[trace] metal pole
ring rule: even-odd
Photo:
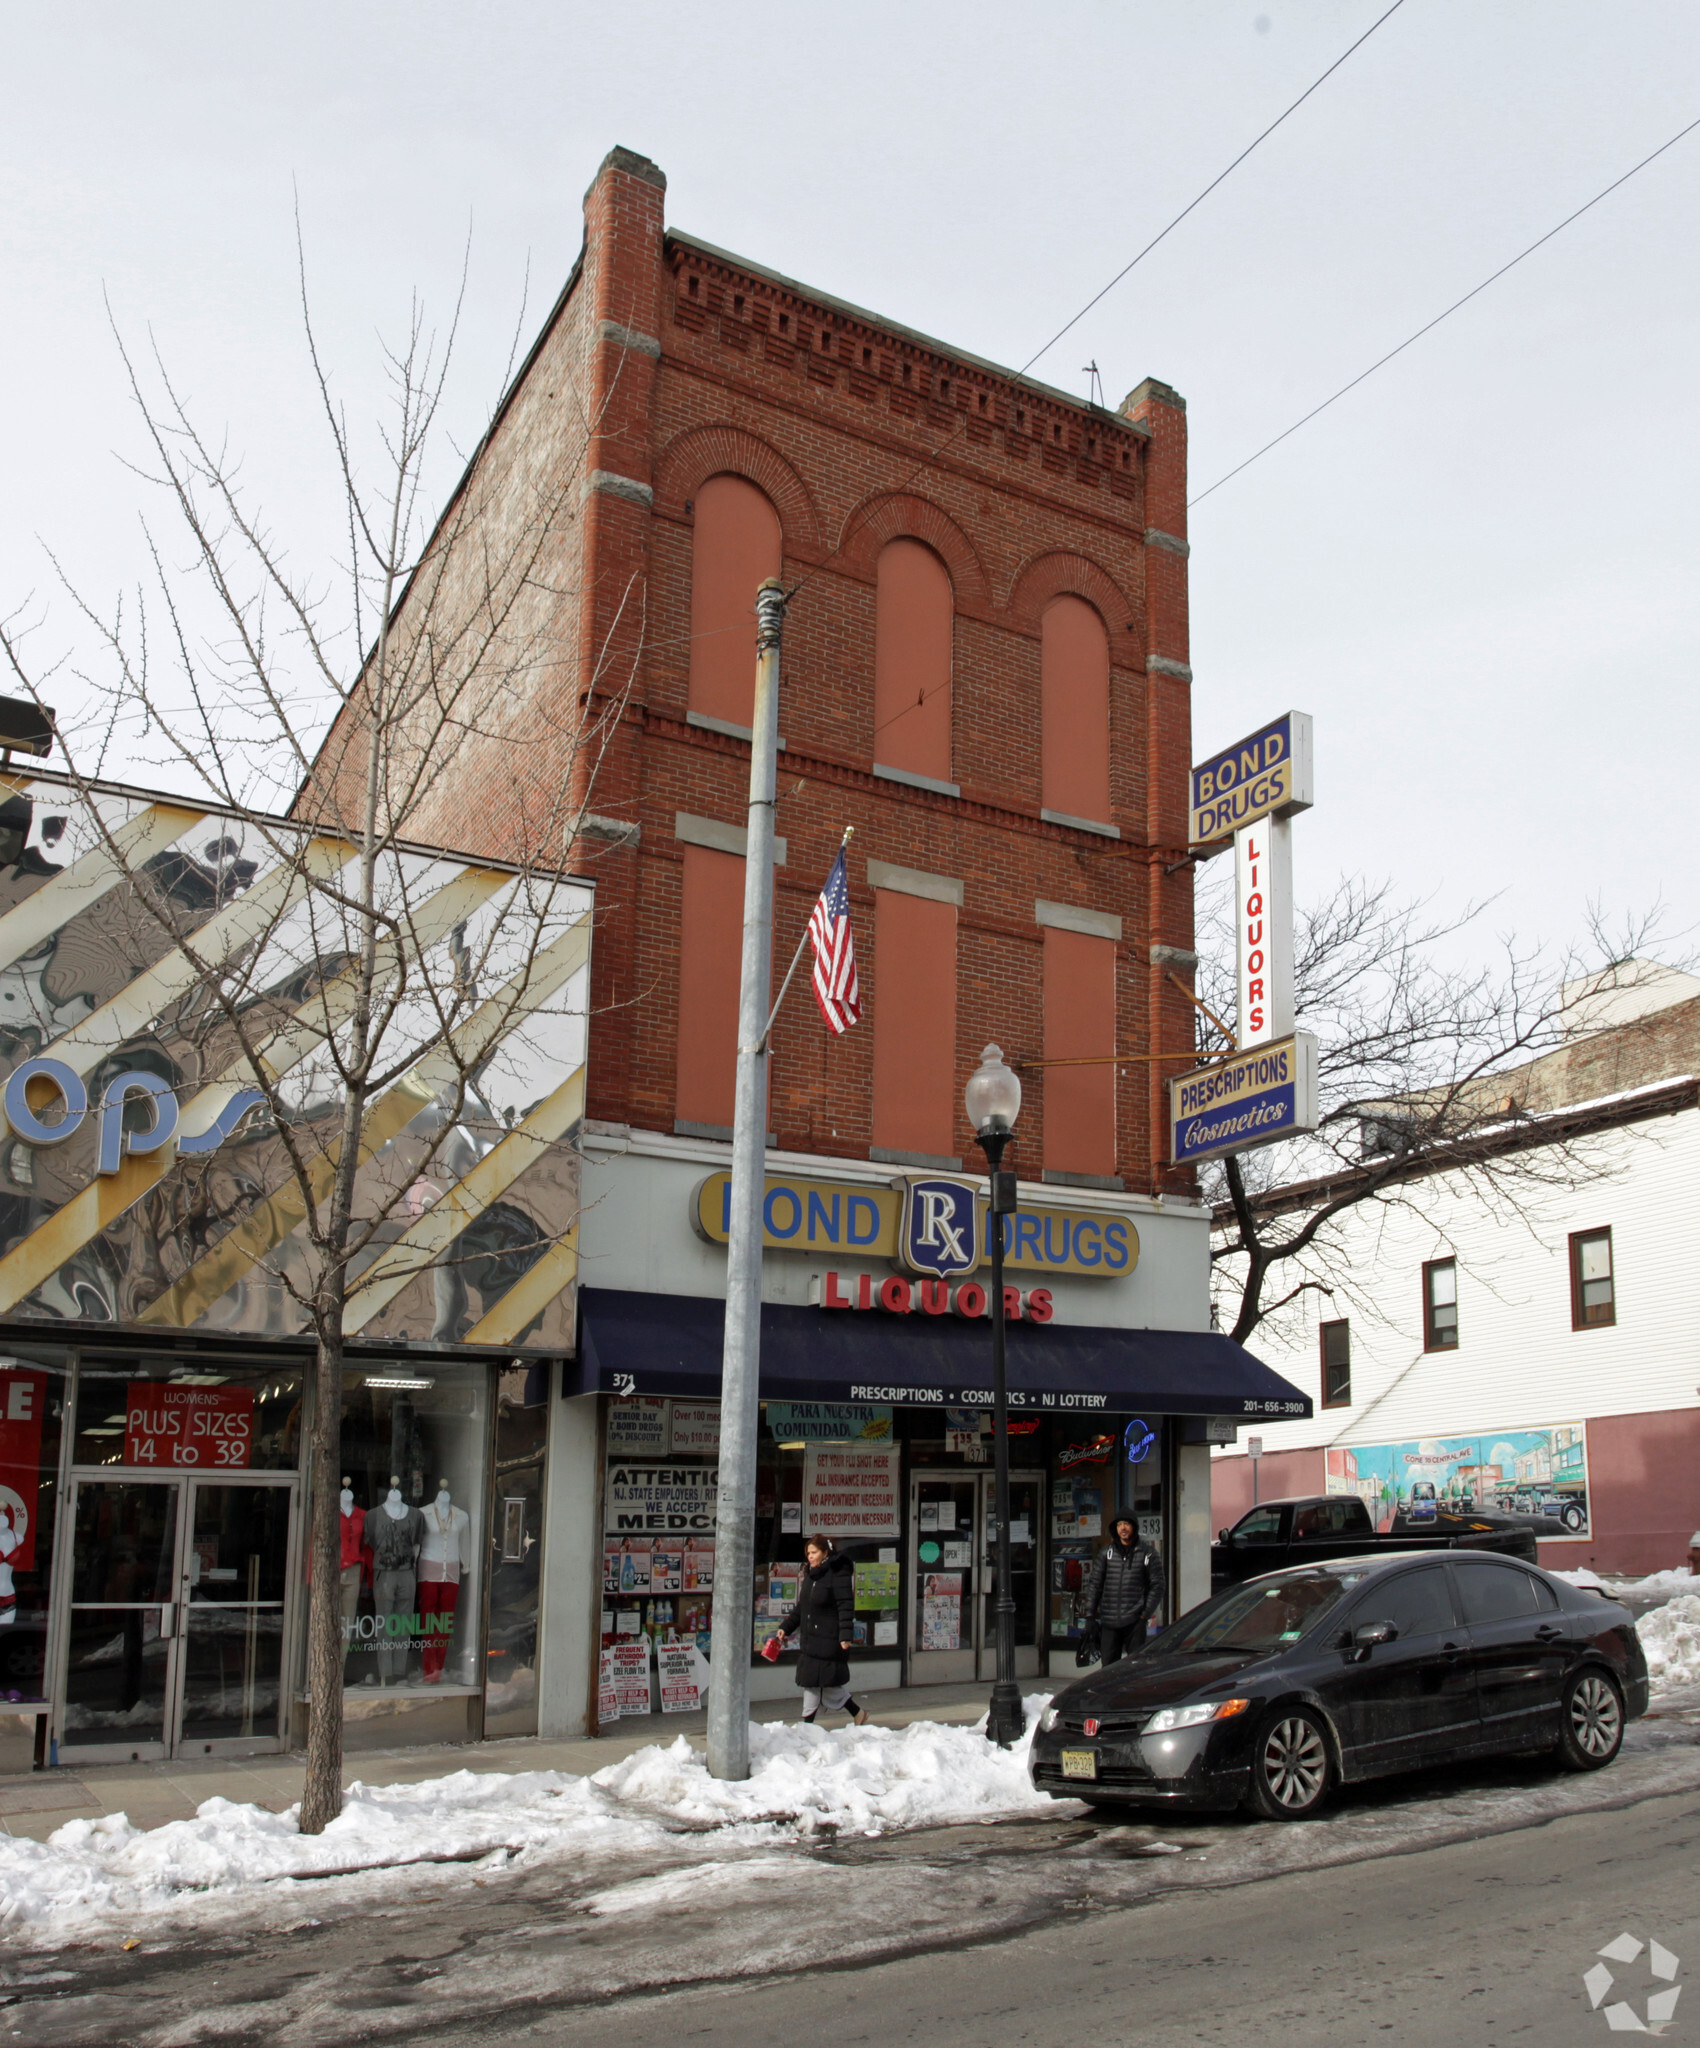
[[[741,1781],[749,1776],[749,1673],[753,1631],[753,1540],[759,1406],[759,1364],[768,1076],[764,1041],[770,994],[779,666],[785,603],[783,585],[771,578],[757,591],[757,667],[752,738],[721,1402],[712,1643],[708,1696],[707,1763],[712,1776]]]
[[[995,1561],[997,1584],[994,1606],[996,1673],[988,1712],[987,1737],[1003,1747],[1010,1747],[1024,1733],[1025,1719],[1014,1668],[1014,1633],[1015,1609],[1011,1579],[1009,1439],[1008,1426],[1004,1284],[1004,1214],[1014,1210],[1013,1176],[1000,1173],[1000,1163],[1010,1135],[1006,1132],[983,1135],[980,1140],[991,1170],[987,1223],[990,1240],[992,1305],[996,1540]]]

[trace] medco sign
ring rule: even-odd
[[[181,1108],[175,1091],[155,1073],[132,1069],[113,1077],[104,1088],[95,1111],[97,1134],[96,1172],[103,1175],[118,1174],[124,1155],[144,1156],[159,1152],[175,1138],[178,1154],[193,1156],[211,1153],[221,1146],[248,1112],[266,1100],[261,1090],[236,1089],[207,1129],[193,1133],[180,1132]],[[67,1063],[44,1056],[25,1061],[8,1076],[0,1099],[13,1134],[31,1146],[44,1147],[64,1143],[82,1127],[91,1109],[83,1080]],[[46,1123],[27,1099],[31,1081],[48,1083],[59,1099],[63,1110],[57,1121]],[[134,1098],[150,1105],[151,1123],[145,1130],[125,1129],[125,1105]]]

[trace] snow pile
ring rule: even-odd
[[[31,1938],[56,1940],[173,1911],[219,1911],[285,1895],[297,1912],[314,1896],[302,1883],[427,1863],[503,1867],[515,1856],[679,1854],[681,1824],[704,1829],[703,1850],[780,1845],[835,1828],[877,1833],[889,1828],[993,1818],[1052,1805],[1026,1779],[1026,1744],[1001,1752],[975,1728],[919,1722],[900,1729],[752,1725],[750,1779],[739,1783],[717,1782],[685,1738],[640,1750],[588,1777],[551,1771],[510,1774],[462,1771],[408,1786],[350,1786],[341,1816],[316,1838],[299,1834],[297,1808],[278,1813],[216,1797],[202,1803],[194,1818],[141,1831],[120,1814],[66,1823],[42,1842],[0,1837],[0,1943]],[[1026,1702],[1030,1729],[1046,1699]]]
[[[1700,1587],[1700,1579],[1685,1567],[1662,1570],[1638,1579],[1603,1577],[1586,1567],[1565,1571],[1556,1571],[1552,1575],[1580,1587],[1598,1590],[1616,1598],[1641,1598],[1663,1593],[1666,1597],[1689,1593]]]
[[[1670,1688],[1700,1682],[1700,1597],[1686,1593],[1643,1615],[1636,1625],[1647,1661],[1650,1678],[1655,1688]]]
[[[1551,1575],[1580,1588],[1596,1590],[1603,1592],[1608,1591],[1607,1582],[1591,1570],[1585,1567],[1564,1571],[1554,1571]]]
[[[1048,1696],[1027,1699],[1028,1737],[1007,1752],[986,1741],[983,1723],[970,1727],[919,1721],[901,1729],[847,1728],[830,1732],[795,1724],[758,1724],[751,1727],[751,1777],[739,1783],[710,1778],[702,1758],[682,1736],[669,1747],[650,1746],[597,1773],[591,1782],[629,1805],[699,1824],[780,1821],[805,1834],[829,1827],[877,1834],[887,1828],[945,1824],[1050,1808],[1053,1801],[1028,1783],[1027,1754],[1032,1730]]]

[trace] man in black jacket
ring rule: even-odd
[[[1107,1666],[1138,1648],[1146,1638],[1148,1620],[1161,1615],[1166,1585],[1162,1561],[1156,1549],[1138,1536],[1136,1521],[1126,1514],[1118,1516],[1113,1525],[1113,1541],[1097,1556],[1084,1593],[1083,1619],[1098,1630],[1101,1665]]]

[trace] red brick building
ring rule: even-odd
[[[587,807],[570,863],[596,885],[576,1345],[551,1412],[538,1663],[545,1733],[595,1719],[594,1640],[628,1658],[638,1631],[709,1641],[725,1242],[758,585],[777,575],[790,591],[781,676],[775,974],[783,973],[845,832],[864,1020],[835,1038],[799,975],[774,1035],[757,1504],[758,1616],[820,1521],[827,1442],[863,1444],[894,1506],[855,1556],[890,1575],[857,1636],[867,1686],[987,1675],[985,1288],[909,1285],[897,1247],[900,1170],[975,1171],[961,1088],[992,1040],[1023,1073],[1012,1269],[1023,1289],[1009,1355],[1021,1430],[1012,1508],[1020,1672],[1072,1669],[1082,1573],[1119,1509],[1166,1551],[1177,1608],[1208,1590],[1208,1439],[1257,1395],[1292,1392],[1208,1327],[1208,1217],[1167,1157],[1163,1080],[1191,1057],[1192,904],[1185,821],[1190,750],[1184,401],[1151,380],[1110,413],[667,228],[661,171],[616,149],[587,193],[584,252],[443,519],[486,526],[504,590],[526,583],[502,632],[506,666],[409,832],[477,853],[536,860]],[[534,553],[515,537],[540,507],[549,515]],[[702,1547],[649,1554],[652,1530]],[[573,753],[588,713],[600,743]]]
[[[847,824],[856,827],[850,871],[866,1023],[837,1041],[823,1031],[801,978],[777,1033],[770,1112],[780,1148],[895,1164],[969,1157],[960,1086],[990,1039],[1014,1062],[1130,1055],[1129,1064],[1028,1070],[1019,1155],[1023,1177],[1180,1191],[1187,1179],[1166,1166],[1160,1063],[1140,1056],[1192,1044],[1190,1007],[1167,970],[1186,963],[1192,932],[1184,805],[1189,748],[1185,405],[1171,388],[1149,379],[1111,414],[667,228],[664,175],[646,159],[615,149],[587,193],[585,250],[485,443],[484,464],[582,459],[583,480],[538,700],[630,688],[590,800],[602,834],[577,849],[599,892],[589,1114],[646,1129],[721,1134],[730,1124],[756,585],[772,573],[792,587],[783,664],[775,951],[782,972]],[[558,768],[548,753],[472,742],[436,829],[448,844],[515,852]]]

